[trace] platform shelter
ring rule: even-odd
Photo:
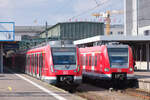
[[[3,73],[3,61],[4,49],[4,45],[7,43],[11,43],[15,42],[15,23],[13,22],[0,22],[0,73]]]

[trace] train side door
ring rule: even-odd
[[[39,57],[39,75],[40,79],[42,75],[42,65],[43,63],[42,58],[42,54],[40,54]]]
[[[28,67],[28,61],[29,63],[28,59],[28,55],[26,55],[26,63],[25,68],[25,72],[27,75]]]
[[[97,72],[100,72],[98,73],[102,72],[102,66],[101,57],[101,53],[98,53],[97,56]]]
[[[33,56],[33,74],[35,77],[35,53]]]
[[[89,54],[89,61],[88,59],[89,63],[89,67],[90,71],[89,69],[90,73],[93,69],[92,68],[92,54]]]
[[[37,54],[37,76],[39,79],[39,54]]]
[[[85,71],[86,67],[86,54],[82,54],[80,55],[81,61],[80,59],[81,63],[80,62],[81,65],[80,66],[82,67],[83,73]]]
[[[86,72],[90,72],[91,70],[91,65],[90,67],[91,63],[91,58],[90,54],[86,54],[86,69],[85,67]]]
[[[43,66],[42,64],[43,68],[43,75],[46,76],[47,69],[45,65],[45,53],[42,54],[43,58],[42,61],[43,59]]]
[[[101,59],[100,61],[101,57],[101,53],[95,53],[94,57],[93,60],[94,58],[93,64],[94,62],[94,72],[98,73],[102,70],[101,65]]]
[[[98,54],[96,52],[93,59],[94,61],[93,62],[94,68],[94,72],[98,72],[98,67],[96,66],[98,66],[97,62],[98,64],[97,59]]]
[[[34,61],[33,59],[34,59],[33,53],[31,56],[31,75],[33,75],[33,66],[34,64],[33,65]]]
[[[32,59],[31,61],[32,57],[33,56],[29,55],[30,63],[31,64],[27,67],[29,67],[28,71],[29,69],[29,74],[31,74],[31,67],[32,61],[31,63]]]
[[[94,71],[95,71],[95,53],[92,53],[91,60],[91,70]]]
[[[35,54],[35,76],[37,76],[37,54]]]
[[[30,60],[30,55],[27,55],[27,60],[26,69],[26,73],[29,74],[30,72],[30,63],[31,65]]]

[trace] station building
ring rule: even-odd
[[[59,23],[47,29],[47,34],[46,31],[44,31],[39,34],[40,36],[40,38],[47,38],[51,40],[77,40],[86,38],[95,36],[100,35],[104,35],[104,23],[94,22],[62,22],[64,23]]]

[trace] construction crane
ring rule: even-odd
[[[100,13],[95,13],[91,15],[94,16],[97,18],[101,16],[105,18],[106,24],[106,35],[110,35],[110,25],[111,21],[110,16],[114,14],[123,14],[124,13],[123,10],[114,10],[110,11],[107,11],[105,14],[104,12]]]

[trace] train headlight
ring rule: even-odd
[[[54,72],[53,67],[51,64],[51,72]]]
[[[133,68],[129,68],[129,71],[132,72],[133,70]]]
[[[105,68],[104,70],[105,72],[109,72],[109,68]]]

